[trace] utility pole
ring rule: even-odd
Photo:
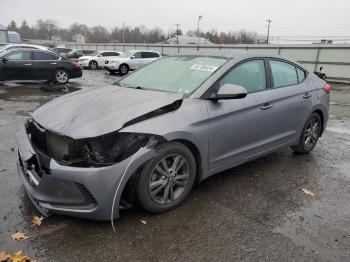
[[[125,39],[124,36],[125,38],[124,31],[124,23],[123,21],[122,28],[122,41],[124,45],[125,41]]]
[[[199,28],[200,20],[204,17],[201,15],[198,16],[197,32],[197,41],[199,45]]]
[[[270,25],[272,21],[273,20],[267,19],[266,22],[268,22],[268,26],[267,37],[266,43],[269,44],[269,39],[270,29]]]
[[[177,42],[177,46],[179,43],[178,38],[179,32],[179,28],[180,24],[175,24],[176,26],[176,34],[177,40],[176,39]]]

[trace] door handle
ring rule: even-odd
[[[57,63],[55,62],[49,64],[53,65],[57,65]]]
[[[268,103],[267,103],[265,104],[261,107],[259,108],[262,110],[267,110],[272,108],[274,106]]]
[[[27,66],[31,66],[33,64],[30,63],[28,63],[23,65]]]
[[[303,99],[309,99],[312,95],[308,93],[305,93],[303,97]]]

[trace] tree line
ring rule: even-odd
[[[80,34],[84,36],[86,42],[97,43],[115,43],[120,42],[135,43],[155,43],[162,42],[171,37],[184,34],[181,30],[169,30],[166,32],[158,27],[149,29],[143,25],[134,27],[114,27],[111,31],[102,26],[94,26],[90,27],[84,24],[75,23],[66,28],[59,27],[57,21],[50,19],[38,19],[35,25],[30,25],[24,20],[19,26],[13,19],[10,23],[7,28],[12,31],[20,32],[22,39],[38,39],[49,40],[60,39],[63,41],[72,41],[74,36],[75,35]],[[257,33],[243,30],[238,31],[220,32],[214,29],[207,32],[200,31],[199,36],[207,39],[211,42],[217,44],[250,44],[261,43]],[[199,34],[195,31],[189,31],[185,33],[188,36],[196,36]]]

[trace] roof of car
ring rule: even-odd
[[[181,54],[175,56],[199,56],[203,57],[204,56],[221,58],[230,59],[238,58],[245,59],[256,57],[268,57],[283,58],[282,56],[270,54],[271,53],[265,53],[261,52],[261,53],[247,51],[237,50],[225,50],[219,51],[215,50],[217,51],[195,51],[191,54],[185,54],[181,55]]]
[[[1,55],[2,56],[6,54],[10,53],[14,51],[25,51],[44,52],[49,53],[54,55],[59,56],[58,54],[53,52],[49,50],[36,49],[20,48],[16,48],[8,50],[7,50],[0,53]]]
[[[149,52],[160,53],[158,51],[150,50],[140,50],[142,49],[138,50],[139,49],[135,50],[130,50],[127,52]]]

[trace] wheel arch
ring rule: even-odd
[[[321,127],[321,132],[320,136],[322,136],[323,133],[325,128],[325,121],[324,114],[321,109],[316,109],[311,113],[315,113],[318,114],[321,120],[321,124],[322,128]]]

